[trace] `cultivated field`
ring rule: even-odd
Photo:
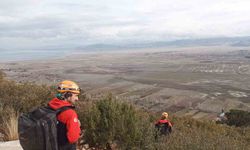
[[[174,113],[178,115],[190,115],[196,118],[215,118],[222,108],[226,110],[234,108],[246,110],[250,111],[250,60],[248,56],[250,56],[250,51],[246,48],[242,50],[241,48],[219,48],[208,48],[204,47],[194,48],[189,48],[182,49],[153,50],[124,53],[106,53],[73,55],[69,57],[55,60],[32,61],[4,63],[0,64],[0,68],[12,79],[22,82],[25,81],[30,81],[42,84],[55,84],[59,81],[65,79],[70,79],[79,82],[87,95],[93,98],[97,98],[104,94],[111,92],[116,96],[152,111],[166,111]]]

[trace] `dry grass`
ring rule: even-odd
[[[10,111],[9,115],[8,115],[4,117],[3,118],[3,122],[1,126],[1,129],[4,135],[4,140],[6,141],[17,140],[18,138],[18,114],[13,110],[11,111]]]
[[[221,149],[234,150],[238,149],[242,150],[244,149],[248,149],[250,143],[249,142],[250,128],[240,128],[232,127],[225,125],[220,125],[210,121],[203,121],[197,120],[187,117],[180,118],[174,116],[173,121],[175,124],[174,131],[166,142],[165,144],[161,143],[163,147],[159,146],[158,149],[163,149],[164,146],[168,145],[168,149],[210,149],[220,150]]]

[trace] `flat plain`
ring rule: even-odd
[[[167,111],[179,115],[189,115],[195,118],[205,118],[214,119],[219,112],[223,109],[227,111],[230,109],[240,109],[250,111],[250,49],[247,47],[228,47],[199,47],[150,49],[125,52],[109,52],[72,55],[64,58],[56,59],[10,62],[0,63],[0,69],[7,74],[8,78],[21,82],[29,81],[41,84],[48,84],[52,85],[62,80],[67,79],[74,80],[78,82],[87,95],[93,99],[97,99],[107,93],[111,93],[118,98],[137,105],[144,109],[156,112]]]

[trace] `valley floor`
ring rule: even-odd
[[[202,47],[198,48],[180,49],[156,51],[152,50],[141,52],[119,53],[103,53],[75,55],[65,58],[53,60],[26,61],[18,62],[0,63],[0,69],[4,71],[9,78],[21,82],[29,81],[41,84],[48,84],[55,85],[60,81],[66,79],[74,80],[79,83],[87,95],[93,98],[97,98],[105,94],[110,93],[118,97],[155,112],[166,111],[174,113],[178,115],[190,115],[196,118],[207,118],[214,119],[219,112],[223,109],[227,111],[230,109],[240,109],[250,111],[250,60],[243,55],[241,50],[231,48],[220,51],[216,51],[218,47],[213,50]]]

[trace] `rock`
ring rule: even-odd
[[[19,142],[19,140],[17,140],[15,141],[1,142],[0,143],[0,150],[23,150]]]

